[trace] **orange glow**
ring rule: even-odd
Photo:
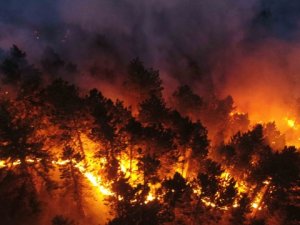
[[[97,160],[91,152],[97,148],[93,141],[83,136],[85,142],[84,145],[87,150],[87,164],[82,162],[78,162],[74,159],[71,160],[73,164],[86,179],[91,186],[95,188],[96,193],[101,197],[111,196],[115,196],[115,193],[110,189],[111,182],[105,180],[104,176],[102,176],[102,168],[104,168],[107,162],[105,157],[97,158]],[[143,176],[141,171],[138,167],[138,160],[135,158],[130,159],[125,150],[124,153],[119,156],[118,160],[120,164],[120,172],[124,173],[125,177],[128,178],[129,183],[134,187],[143,182]],[[219,207],[215,201],[205,197],[201,197],[201,201],[205,206],[219,209],[225,211],[239,206],[238,203],[242,193],[252,193],[252,188],[247,185],[247,183],[241,180],[237,180],[235,186],[238,192],[238,193],[231,206],[227,206]],[[263,208],[263,202],[264,196],[267,191],[271,181],[269,179],[263,182],[263,188],[252,197],[251,206],[253,211],[260,210]],[[162,185],[158,183],[156,184],[149,184],[150,190],[144,202],[146,204],[155,200],[161,201],[160,196],[156,194]],[[220,176],[220,184],[225,188],[229,183],[229,182],[233,177],[230,173],[230,171],[225,170]],[[174,170],[186,177],[187,169],[187,165],[182,165],[182,163],[176,163]],[[22,161],[18,160],[9,163],[2,160],[0,163],[0,168],[15,166],[20,165]],[[63,166],[69,164],[70,160],[57,159],[52,161],[52,164],[56,166]],[[201,196],[201,187],[193,187],[193,193],[197,196]],[[33,159],[29,158],[25,161],[30,164],[38,163],[41,159]],[[216,198],[220,198],[220,192],[217,191]],[[136,202],[138,200],[133,198],[132,203]],[[297,124],[293,123],[294,127]]]
[[[251,207],[254,209],[253,214],[255,214],[256,210],[262,210],[262,209],[264,205],[264,199],[265,195],[267,192],[269,188],[271,183],[271,179],[269,178],[262,183],[264,184],[263,186],[260,190],[256,195],[251,203]]]
[[[120,168],[123,173],[124,173],[126,178],[129,178],[129,181],[131,185],[136,185],[136,184],[141,182],[143,177],[142,176],[137,164],[138,164],[138,160],[134,158],[130,161],[129,157],[125,154],[122,154],[120,158],[119,157]]]

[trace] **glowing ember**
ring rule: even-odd
[[[154,200],[156,198],[151,194],[153,193],[149,193],[147,196],[145,203],[146,204],[149,202]]]
[[[295,120],[289,118],[285,118],[286,121],[288,126],[291,128],[297,129],[296,128],[296,124]]]
[[[251,204],[252,207],[256,209],[257,209],[259,205],[257,205],[259,204],[255,202]]]

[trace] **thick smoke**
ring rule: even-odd
[[[261,112],[258,108],[270,105],[270,115],[278,113],[278,108],[292,104],[294,98],[299,97],[297,89],[299,68],[297,61],[299,53],[299,32],[300,2],[295,0],[290,1],[280,0],[237,0],[204,0],[200,1],[184,0],[165,1],[159,0],[144,1],[124,0],[120,1],[114,0],[70,0],[42,1],[30,0],[24,1],[12,0],[0,2],[0,46],[5,50],[15,43],[26,51],[33,61],[38,63],[46,47],[50,46],[65,60],[77,64],[79,72],[68,78],[86,88],[96,84],[100,79],[99,85],[112,95],[117,95],[108,84],[114,85],[122,80],[127,63],[135,57],[139,57],[149,66],[159,69],[168,95],[180,84],[190,84],[199,95],[212,94],[223,96],[231,94],[241,110]],[[257,115],[257,120],[264,119]]]
[[[5,47],[16,42],[26,49],[30,50],[32,46],[50,45],[60,52],[68,48],[69,57],[83,59],[94,53],[103,54],[106,50],[110,54],[115,54],[115,58],[127,61],[139,55],[148,65],[171,71],[178,71],[176,67],[182,67],[177,76],[187,82],[186,76],[189,75],[196,79],[197,73],[205,74],[215,59],[209,55],[218,55],[222,53],[222,49],[233,42],[237,42],[242,38],[245,24],[253,17],[255,1],[250,1],[246,4],[241,1],[204,1],[134,1],[130,0],[122,1],[101,1],[93,0],[83,1],[77,0],[67,1],[43,1],[38,3],[33,0],[22,3],[14,0],[2,4],[2,31],[1,44]],[[26,45],[31,41],[30,46]]]

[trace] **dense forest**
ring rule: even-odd
[[[82,89],[80,83],[71,83],[67,78],[73,73],[79,73],[77,66],[64,60],[51,49],[47,49],[39,64],[32,65],[27,58],[26,53],[14,45],[10,50],[1,55],[0,124],[0,225],[96,225],[100,224],[115,225],[157,225],[161,224],[196,225],[204,224],[237,225],[299,225],[300,187],[300,153],[297,146],[287,146],[286,135],[279,131],[274,121],[252,124],[247,113],[239,112],[236,108],[232,96],[221,98],[214,94],[199,97],[190,86],[184,84],[178,87],[171,96],[165,96],[163,84],[158,71],[148,67],[138,58],[128,62],[124,78],[119,87],[123,95],[123,99],[115,99],[105,96],[103,92],[94,87],[89,90]],[[286,121],[291,127],[295,126],[294,121]],[[89,71],[95,74],[95,67],[91,67]]]

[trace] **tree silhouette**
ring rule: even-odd
[[[228,126],[230,123],[230,114],[234,109],[233,103],[234,105],[233,99],[231,96],[227,96],[227,97],[223,99],[219,99],[214,96],[204,102],[203,106],[203,110],[201,112],[200,121],[207,127],[209,127],[213,143],[218,144],[222,142],[225,138],[228,130]]]
[[[18,115],[16,110],[10,102],[6,101],[0,103],[0,119],[1,123],[0,128],[0,141],[1,145],[0,152],[0,158],[5,160],[11,163],[15,162],[16,160],[20,160],[20,164],[23,171],[24,172],[28,173],[28,169],[27,165],[32,161],[38,160],[43,162],[41,165],[49,166],[50,161],[51,163],[51,158],[48,152],[44,148],[43,144],[42,139],[36,140],[35,137],[36,133],[36,129],[33,124],[34,124],[34,118],[26,117],[24,118],[22,113]],[[44,167],[45,171],[47,171],[49,167]],[[28,163],[28,158],[30,160]]]
[[[293,206],[297,205],[295,199],[297,199],[297,191],[294,189],[299,185],[300,181],[299,177],[300,171],[299,165],[300,161],[300,155],[295,147],[287,147],[280,152],[275,152],[263,157],[258,167],[254,170],[253,174],[254,180],[258,177],[262,180],[268,178],[269,182],[266,192],[264,196],[264,201],[270,208],[274,210],[278,209],[293,208]]]
[[[142,145],[144,129],[141,123],[137,121],[133,118],[132,117],[124,127],[123,130],[125,133],[129,142],[129,161],[130,159],[129,165],[130,163],[129,168],[130,174],[131,176],[132,168],[132,164],[134,156],[136,159],[136,154],[137,150],[139,150]]]
[[[125,149],[125,145],[123,140],[122,131],[123,128],[130,117],[130,115],[126,109],[120,101],[115,104],[110,100],[103,97],[102,93],[101,93],[94,89],[90,91],[89,95],[86,99],[93,121],[91,125],[90,136],[93,140],[99,141],[104,148],[99,151],[100,156],[105,156],[109,160],[113,160],[116,156],[121,150]]]
[[[275,122],[271,123],[267,123],[264,127],[264,136],[265,134],[267,144],[275,150],[280,150],[284,148],[286,144],[285,141],[285,136],[282,134],[280,132],[277,128]]]
[[[140,106],[138,118],[142,123],[148,125],[161,124],[165,123],[166,120],[168,116],[168,110],[165,103],[162,98],[158,97],[157,96],[152,94],[150,97],[141,102],[139,106]]]
[[[145,187],[148,183],[148,182],[152,183],[156,183],[158,180],[157,175],[157,171],[160,165],[160,161],[154,156],[146,155],[139,159],[138,166],[143,172],[143,184]]]
[[[61,79],[57,79],[41,91],[41,95],[40,102],[43,108],[47,113],[51,123],[57,127],[57,134],[53,134],[56,136],[58,142],[62,143],[65,145],[71,145],[72,137],[75,137],[77,142],[78,150],[85,160],[85,152],[81,136],[81,133],[85,131],[89,119],[85,113],[85,108],[83,103],[83,99],[79,96],[79,92],[78,88]]]
[[[78,164],[81,160],[82,162],[82,157],[79,153],[75,153],[74,148],[73,150],[70,146],[66,146],[63,150],[62,156],[62,160],[66,160],[65,164],[60,165],[59,169],[61,173],[60,176],[62,180],[63,178],[64,183],[63,187],[67,193],[68,193],[71,189],[73,194],[73,198],[76,204],[79,215],[84,216],[82,191],[83,187],[82,180],[82,176],[78,169],[76,168],[76,164]]]
[[[126,90],[130,98],[132,98],[134,104],[135,103],[141,102],[153,95],[157,97],[161,97],[163,88],[162,87],[162,82],[159,76],[159,72],[152,69],[146,69],[141,61],[137,58],[132,61],[131,62],[128,67],[128,75],[126,80],[124,83],[125,90]]]
[[[164,193],[165,191],[164,199],[165,197],[165,200],[170,206],[175,207],[178,202],[180,201],[184,194],[186,192],[189,190],[189,186],[186,181],[180,174],[176,172],[173,177],[173,178],[165,180],[162,184],[163,190]]]
[[[75,225],[74,221],[71,220],[61,215],[58,215],[54,217],[53,218],[51,222],[52,222],[52,225]]]
[[[271,152],[271,148],[266,144],[264,135],[263,134],[263,129],[262,125],[257,125],[251,130],[245,133],[241,133],[239,132],[231,138],[230,142],[226,145],[224,145],[219,148],[219,152],[221,153],[223,158],[228,164],[227,166],[231,166],[237,170],[237,173],[245,174],[249,175],[260,159],[263,155],[268,156]]]
[[[26,53],[24,52],[15,45],[13,45],[5,59],[1,62],[0,66],[0,70],[3,76],[2,79],[3,83],[10,86],[17,94],[21,98],[27,98],[31,95],[37,92],[42,83],[42,79],[41,72],[34,66],[29,64],[26,58]]]
[[[3,79],[4,82],[10,84],[17,84],[20,80],[22,75],[22,71],[23,69],[27,64],[26,57],[26,53],[21,50],[15,45],[13,45],[13,46],[10,50],[9,55],[8,57],[4,59],[1,65],[1,70],[4,76]]]
[[[180,155],[182,167],[182,174],[184,174],[184,171],[188,172],[189,165],[190,165],[192,160],[199,162],[205,158],[208,152],[208,147],[209,143],[207,137],[207,130],[202,125],[199,121],[193,122],[187,117],[183,117],[176,111],[171,111],[169,115],[168,127],[170,127],[170,129],[174,134],[174,141],[177,148],[178,154]]]
[[[199,119],[199,115],[202,108],[203,102],[203,100],[198,95],[193,92],[191,88],[187,85],[181,85],[183,86],[179,86],[177,90],[173,93],[172,97],[173,97],[172,102],[173,108],[177,110],[184,116],[188,116],[191,118],[195,119]]]
[[[228,125],[228,130],[225,138],[227,139],[228,138],[234,135],[239,132],[240,132],[244,133],[248,131],[250,123],[250,121],[248,117],[248,114],[240,113],[231,113]]]
[[[108,224],[111,225],[135,225],[144,224],[157,225],[161,224],[169,219],[164,213],[162,205],[156,200],[146,203],[146,198],[148,194],[150,189],[147,187],[140,185],[133,187],[128,183],[128,178],[124,178],[123,176],[120,176],[119,179],[114,182],[112,186],[113,191],[117,194],[116,195],[108,199],[113,209],[115,216]]]
[[[49,188],[53,184],[50,179],[48,172],[52,168],[50,155],[44,147],[42,137],[37,138],[36,133],[37,131],[34,125],[34,118],[27,117],[21,111],[20,113],[21,108],[16,109],[14,104],[8,101],[0,101],[0,159],[5,161],[8,165],[8,172],[0,173],[0,199],[6,203],[5,207],[1,207],[1,214],[4,221],[8,220],[7,224],[14,223],[19,224],[18,217],[22,218],[35,215],[39,212],[41,203],[38,194],[37,185],[40,181],[44,188]]]

